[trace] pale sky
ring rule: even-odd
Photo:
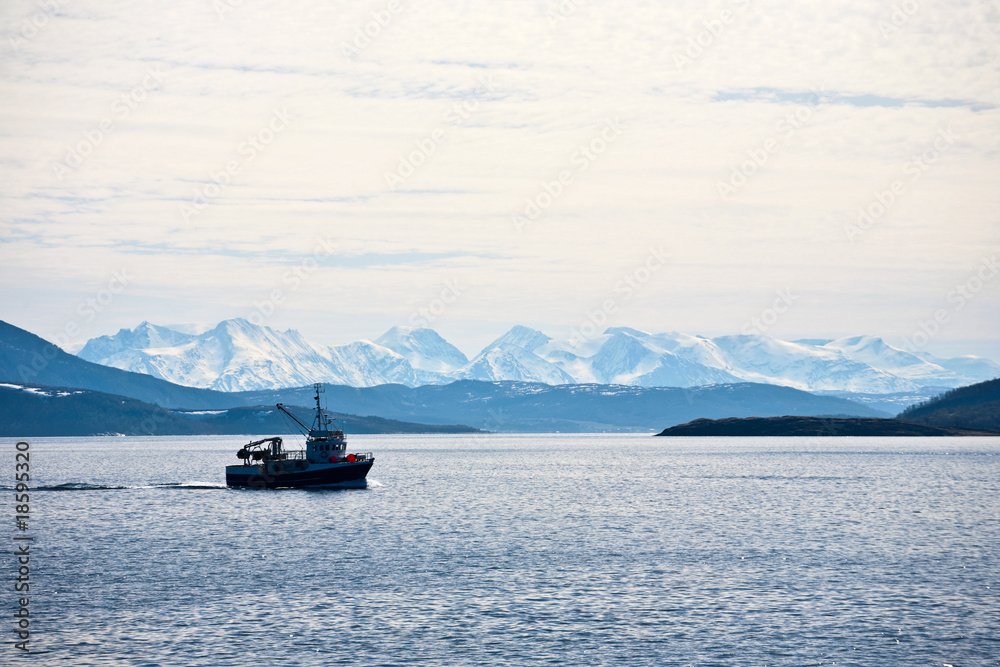
[[[167,325],[249,317],[328,345],[375,338],[393,325],[419,323],[435,329],[469,355],[516,323],[562,336],[586,323],[708,335],[735,334],[765,315],[760,332],[786,339],[875,334],[897,344],[929,328],[916,342],[933,353],[1000,355],[1000,74],[1000,3],[949,0],[909,2],[748,0],[653,2],[550,1],[358,2],[211,0],[141,3],[82,0],[6,1],[0,4],[0,183],[4,304],[0,319],[71,345],[147,321]]]

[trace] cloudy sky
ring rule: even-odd
[[[78,0],[9,0],[0,4],[0,132],[4,307],[0,318],[71,346],[140,322],[202,324],[246,316],[329,345],[376,337],[395,324],[426,324],[470,354],[517,322],[560,336],[589,323],[715,335],[754,330],[788,340],[871,333],[938,353],[977,353],[1000,359],[1000,162],[1000,5],[993,1],[716,0],[654,2],[454,0],[331,1],[195,0],[155,3]]]

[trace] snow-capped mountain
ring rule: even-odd
[[[784,385],[805,390],[838,390],[880,394],[914,390],[918,386],[909,381],[850,358],[837,349],[783,341],[760,335],[736,335],[713,338],[713,342],[726,354],[728,364],[738,376],[747,381]]]
[[[676,333],[652,335],[633,329],[623,328],[612,328],[605,332],[606,339],[595,354],[589,358],[591,369],[596,380],[602,383],[647,386],[695,386],[736,382],[742,381],[726,367],[713,344],[705,339]]]
[[[890,373],[895,376],[923,384],[950,385],[956,374],[939,365],[909,352],[891,347],[880,338],[873,336],[856,336],[831,341],[821,347],[839,351],[845,356],[853,360]]]
[[[926,361],[950,371],[958,378],[975,377],[981,377],[985,379],[992,379],[1000,376],[1000,365],[988,359],[972,355],[966,355],[945,359],[939,358],[926,352],[921,352],[916,355]]]
[[[517,325],[485,347],[469,364],[452,375],[457,378],[483,380],[513,380],[542,382],[548,384],[571,384],[576,382],[575,378],[548,360],[534,353],[538,347],[550,341],[549,337],[535,330]]]
[[[88,349],[91,356],[106,358],[128,351],[135,351],[147,349],[161,349],[178,347],[192,340],[194,336],[151,324],[145,321],[132,330],[122,329],[114,336],[104,336],[89,340],[83,349]]]
[[[282,332],[253,324],[244,319],[225,320],[212,330],[196,336],[180,334],[176,346],[160,345],[166,338],[162,327],[155,327],[158,337],[151,339],[144,333],[153,326],[145,322],[132,331],[123,329],[113,336],[105,336],[89,341],[77,355],[83,359],[126,370],[149,374],[178,384],[227,391],[271,389],[306,385],[317,381],[363,386],[396,382],[413,386],[427,383],[403,356],[389,349],[367,341],[357,341],[340,347],[326,347],[311,343],[294,330]],[[148,340],[155,340],[156,347],[143,347]]]
[[[197,336],[142,322],[137,328],[90,340],[78,354],[88,361],[152,375],[179,384],[227,391],[273,389],[324,382],[362,387],[396,383],[412,387],[450,382],[457,379],[534,381],[549,384],[590,383],[682,387],[741,382],[761,382],[811,391],[841,391],[876,394],[916,391],[928,387],[955,387],[1000,377],[1000,366],[986,358],[969,356],[943,360],[924,353],[915,354],[893,347],[876,336],[858,336],[832,340],[784,341],[762,335],[736,335],[711,338],[676,332],[652,334],[625,327],[608,328],[602,335],[585,340],[557,340],[529,327],[515,326],[488,345],[471,360],[430,328],[394,327],[373,342],[364,340],[333,347],[312,343],[293,330],[281,332],[235,318]]]
[[[970,355],[947,359],[942,359],[925,352],[913,353],[890,346],[878,337],[867,335],[839,339],[827,343],[822,347],[840,350],[845,356],[896,376],[910,380],[920,386],[943,386],[954,387],[1000,377],[1000,366],[989,359]]]
[[[406,358],[414,369],[439,373],[445,373],[457,370],[468,364],[469,360],[463,353],[444,339],[436,332],[430,329],[413,327],[395,326],[376,340],[376,344],[393,351]]]

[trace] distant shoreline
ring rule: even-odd
[[[667,428],[655,435],[671,437],[702,436],[730,436],[737,437],[760,436],[807,436],[830,437],[885,436],[911,437],[932,436],[1000,436],[1000,432],[939,427],[885,418],[847,418],[795,416],[756,418],[699,419]]]

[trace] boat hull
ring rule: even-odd
[[[247,465],[226,466],[226,484],[231,487],[272,488],[343,487],[366,487],[366,477],[374,462],[372,459],[364,462],[325,464],[310,464],[304,470],[297,466],[290,466],[291,470],[275,470],[269,466]]]

